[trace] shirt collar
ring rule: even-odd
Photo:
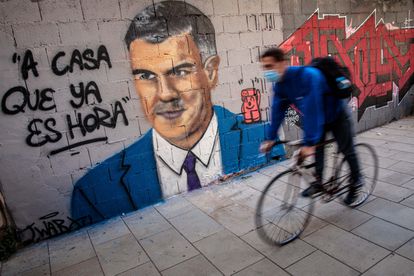
[[[173,145],[165,139],[153,128],[153,141],[154,151],[155,155],[159,157],[167,166],[175,172],[180,175],[182,171],[182,166],[185,159],[188,153],[188,151]],[[218,122],[217,117],[214,112],[208,127],[204,133],[202,137],[197,143],[191,150],[191,151],[202,164],[206,167],[208,166],[216,143],[218,130]]]

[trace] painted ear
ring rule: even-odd
[[[209,80],[210,86],[213,87],[217,84],[218,78],[218,69],[220,61],[220,57],[216,55],[208,57],[204,64],[204,69],[206,73]]]

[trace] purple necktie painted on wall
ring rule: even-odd
[[[196,158],[194,154],[190,151],[189,151],[185,160],[184,159],[183,168],[187,174],[187,181],[188,191],[190,191],[196,189],[201,188],[200,182],[199,178],[195,169]]]

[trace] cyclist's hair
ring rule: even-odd
[[[165,1],[154,4],[148,6],[136,15],[130,24],[124,40],[129,50],[131,42],[137,39],[142,39],[147,42],[154,44],[161,43],[170,37],[175,36],[179,36],[185,33],[189,33],[192,37],[200,53],[203,63],[208,56],[217,55],[214,27],[210,19],[195,7],[185,2],[177,1]]]
[[[286,60],[286,58],[285,54],[283,50],[279,48],[271,48],[267,50],[261,55],[261,59],[265,58],[266,57],[271,57],[273,58],[275,62],[280,62]]]

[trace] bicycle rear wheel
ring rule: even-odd
[[[302,175],[296,171],[288,170],[279,174],[272,179],[266,187],[260,197],[256,210],[256,221],[257,231],[260,237],[266,242],[273,245],[284,245],[296,239],[303,231],[309,222],[310,216],[313,210],[313,200],[310,198],[305,198],[300,195],[301,191],[309,186]],[[279,204],[278,206],[274,206],[276,198]]]
[[[364,203],[372,193],[375,187],[377,180],[379,167],[378,162],[378,158],[374,149],[371,145],[363,143],[355,144],[355,150],[359,161],[360,169],[360,173],[362,178],[363,186],[359,192],[358,197],[352,207],[356,207]],[[344,157],[336,173],[336,178],[339,184],[339,188],[349,186],[351,182],[350,173],[350,168]],[[342,192],[342,197],[346,196],[347,189],[344,189],[344,192]]]

